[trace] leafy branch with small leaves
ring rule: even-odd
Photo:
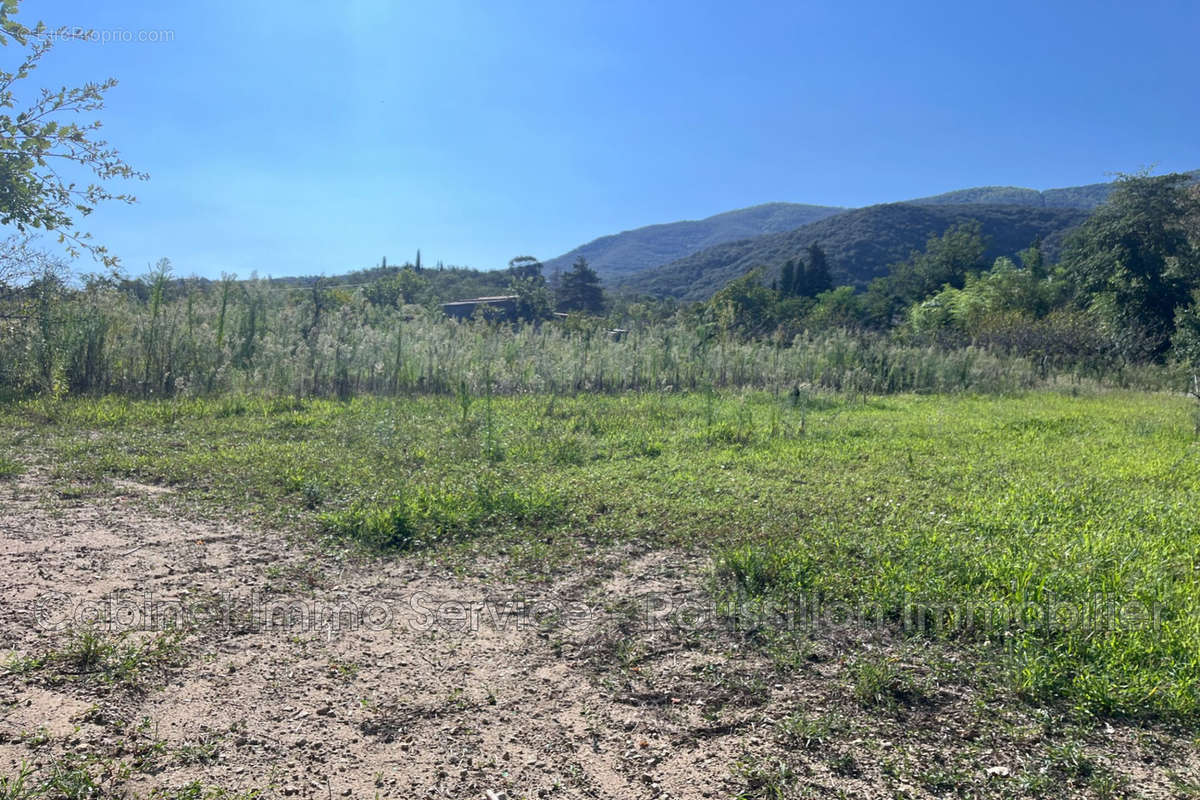
[[[50,29],[40,22],[31,28],[14,19],[20,0],[0,0],[0,45],[22,48],[21,59],[14,69],[0,69],[0,223],[24,234],[32,230],[54,231],[71,258],[86,251],[109,268],[115,268],[119,260],[78,226],[79,220],[91,214],[97,206],[106,201],[135,202],[134,195],[111,190],[106,183],[115,179],[145,180],[149,176],[126,163],[115,148],[99,136],[101,121],[75,121],[81,116],[102,110],[105,94],[118,83],[112,78],[75,87],[36,90],[32,99],[23,100],[18,88],[37,68],[57,40],[68,37],[69,29]],[[90,173],[90,178],[81,184],[72,173]]]

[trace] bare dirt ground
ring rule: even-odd
[[[938,797],[972,787],[971,795],[1025,796],[1041,777],[1069,795],[1104,796],[1093,775],[1112,774],[1114,796],[1180,797],[1200,772],[1195,748],[1185,735],[1111,727],[1071,740],[1086,771],[1046,755],[1058,739],[1036,716],[996,708],[956,688],[942,688],[917,709],[881,712],[859,709],[846,689],[844,650],[832,641],[816,641],[789,673],[699,616],[678,627],[664,625],[664,611],[703,606],[704,563],[676,553],[627,550],[597,556],[587,568],[547,584],[522,586],[498,582],[486,565],[465,576],[418,559],[356,560],[325,553],[281,533],[181,518],[163,489],[124,482],[65,498],[36,473],[0,488],[0,652],[10,663],[0,674],[0,774],[15,774],[23,763],[46,768],[65,757],[83,759],[116,796],[142,796],[195,782],[228,790],[258,789],[271,797],[674,798],[756,796]],[[854,643],[859,650],[891,646],[868,638]]]

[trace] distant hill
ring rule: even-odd
[[[863,286],[873,278],[886,273],[888,266],[907,257],[912,251],[922,249],[930,235],[939,235],[952,225],[977,218],[989,243],[988,258],[1017,253],[1041,236],[1049,255],[1053,257],[1065,231],[1084,221],[1089,213],[1083,209],[994,204],[956,204],[894,203],[849,211],[785,232],[721,244],[673,262],[626,278],[615,287],[622,291],[691,301],[707,299],[727,282],[761,265],[774,272],[789,258],[803,257],[809,244],[818,241],[827,253],[835,283]]]
[[[789,203],[768,203],[715,215],[706,219],[652,225],[599,238],[545,262],[547,275],[555,269],[567,270],[577,257],[584,256],[609,286],[625,283],[633,274],[658,267],[719,245],[788,231],[847,212],[845,208]],[[1111,183],[1098,183],[1078,187],[1038,190],[1019,187],[977,187],[906,201],[911,204],[930,206],[965,205],[1015,205],[1045,208],[1094,209],[1106,199],[1111,189]]]
[[[836,281],[861,286],[924,244],[929,235],[942,233],[950,224],[978,217],[993,242],[989,255],[1008,254],[1024,248],[1039,234],[1044,238],[1051,258],[1063,231],[1075,225],[1107,199],[1113,184],[1098,183],[1083,186],[1043,190],[994,186],[976,187],[903,202],[850,210],[838,207],[776,202],[726,212],[700,220],[651,225],[599,238],[543,263],[547,278],[557,269],[566,272],[577,257],[584,256],[597,271],[608,289],[692,300],[707,298],[728,281],[759,265],[776,269],[783,261],[801,254],[812,241],[819,241],[828,252]],[[507,271],[425,268],[429,296],[440,299],[456,299],[504,292],[509,282]],[[357,286],[397,270],[377,267],[326,278],[330,285]],[[315,276],[274,279],[277,284],[306,287],[319,279]],[[1200,182],[1199,169],[1189,174]]]
[[[1037,190],[1019,187],[1007,187],[991,186],[970,188],[907,201],[912,204],[931,205],[988,204],[995,205],[1020,205],[1047,208],[1065,208],[1093,210],[1106,201],[1113,187],[1113,183],[1096,183],[1082,186],[1042,190]],[[1200,180],[1200,170],[1189,173],[1194,181]]]
[[[1076,187],[1044,190],[1037,190],[1019,187],[1002,187],[992,186],[971,188],[908,201],[913,204],[934,205],[987,204],[994,205],[1019,205],[1048,208],[1067,208],[1091,210],[1102,204],[1107,198],[1112,189],[1112,183],[1099,183]]]
[[[545,263],[548,275],[556,268],[565,271],[578,256],[585,257],[609,287],[633,287],[662,286],[678,292],[674,279],[658,277],[639,280],[633,276],[727,244],[739,244],[727,252],[742,252],[743,240],[784,233],[816,222],[855,212],[834,207],[783,203],[769,203],[721,214],[701,220],[653,225],[599,238]],[[906,201],[907,205],[938,207],[971,205],[1012,206],[1046,209],[1093,210],[1106,200],[1112,188],[1112,183],[1096,183],[1082,186],[1041,190],[1018,187],[989,186],[969,188]],[[1200,180],[1200,170],[1193,173]]]
[[[557,268],[565,272],[579,256],[583,256],[607,284],[611,284],[628,275],[665,264],[721,243],[791,230],[812,222],[843,212],[844,208],[777,202],[727,212],[696,221],[685,221],[652,225],[602,237],[545,262],[545,274],[549,275]]]

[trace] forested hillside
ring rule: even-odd
[[[898,203],[867,207],[824,219],[791,231],[724,244],[628,278],[618,286],[624,291],[691,301],[707,299],[729,281],[757,267],[766,267],[769,274],[777,273],[786,260],[801,257],[812,243],[818,241],[827,254],[834,283],[863,287],[874,278],[886,273],[888,266],[907,257],[914,250],[922,248],[931,235],[937,235],[954,225],[974,219],[979,221],[988,245],[987,256],[1013,255],[1040,237],[1049,258],[1053,259],[1063,233],[1088,218],[1087,212],[1077,209],[1058,209],[1005,205],[927,205]]]
[[[846,208],[789,203],[769,203],[728,212],[701,220],[652,225],[599,238],[545,262],[548,273],[566,269],[579,257],[585,257],[609,286],[632,281],[641,291],[644,286],[667,286],[671,291],[659,292],[665,296],[696,298],[710,295],[717,286],[709,286],[704,291],[680,295],[672,279],[647,278],[644,284],[633,276],[723,245],[733,245],[728,252],[743,252],[742,240],[783,233],[820,221],[852,212]],[[1008,186],[980,186],[904,201],[908,205],[934,206],[997,205],[1050,209],[1094,210],[1106,200],[1113,187],[1113,183],[1095,183],[1086,185],[1042,190]],[[861,224],[852,217],[845,224],[852,226]],[[1198,171],[1191,173],[1194,180],[1200,178]],[[700,260],[709,262],[709,254]],[[848,273],[857,271],[848,267]]]
[[[665,264],[712,246],[731,241],[790,230],[845,211],[837,207],[777,202],[727,212],[696,221],[683,221],[652,225],[602,237],[545,262],[548,275],[556,270],[566,271],[577,258],[584,257],[605,281],[611,283],[631,274]]]
[[[992,186],[976,187],[915,199],[907,202],[924,205],[949,205],[972,204],[1017,205],[1051,208],[1067,208],[1093,210],[1105,202],[1114,188],[1114,182],[1105,182],[1072,187],[1038,190],[1020,187],[1002,186]],[[1200,180],[1200,171],[1188,173],[1193,181]]]
[[[1076,224],[1088,213],[1108,199],[1113,183],[1042,190],[997,186],[974,187],[908,201],[850,210],[838,207],[776,202],[722,213],[702,220],[657,224],[605,236],[544,262],[546,277],[567,271],[582,256],[607,285],[658,296],[695,300],[707,298],[721,285],[757,265],[775,269],[798,251],[812,242],[805,237],[815,236],[830,253],[835,281],[861,286],[924,243],[927,237],[975,214],[986,215],[985,234],[994,239],[994,254],[1012,254],[1031,242],[1022,240],[1032,232],[1047,238],[1047,255],[1054,258],[1062,226]],[[426,266],[422,291],[406,293],[427,300],[442,301],[508,291],[507,272]],[[383,266],[328,277],[326,283],[334,286],[366,284],[397,274],[398,268]],[[1031,216],[1025,211],[1000,210],[1001,205],[1032,210],[1065,210],[1062,216]],[[286,285],[310,286],[321,278],[313,276],[276,279]],[[914,205],[936,210],[924,215],[911,209]],[[990,210],[974,211],[976,206],[992,206]]]
[[[1036,207],[1059,208],[1094,209],[1105,201],[1112,189],[1112,183],[1098,183],[1083,186],[1045,190],[1041,191],[1022,187],[1000,186],[975,187],[912,200],[907,202],[924,205],[952,205],[971,204],[1020,205]]]

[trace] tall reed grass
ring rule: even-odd
[[[458,322],[422,306],[378,307],[357,294],[326,290],[288,290],[261,280],[207,284],[167,281],[169,266],[161,263],[150,280],[147,298],[102,285],[64,294],[53,303],[6,316],[0,329],[0,390],[12,396],[49,391],[59,394],[116,394],[139,397],[236,393],[347,398],[358,395],[455,394],[463,398],[487,394],[610,392],[744,388],[783,392],[799,386],[864,396],[908,392],[1012,392],[1056,382],[1078,383],[1090,379],[1086,365],[1062,364],[1049,371],[1044,363],[970,347],[955,349],[898,343],[885,337],[837,330],[800,335],[789,341],[737,339],[691,323],[642,323],[620,338],[610,337],[602,323],[517,325],[480,321]],[[1156,367],[1128,367],[1105,377],[1112,384],[1145,388],[1173,388],[1178,376]]]

